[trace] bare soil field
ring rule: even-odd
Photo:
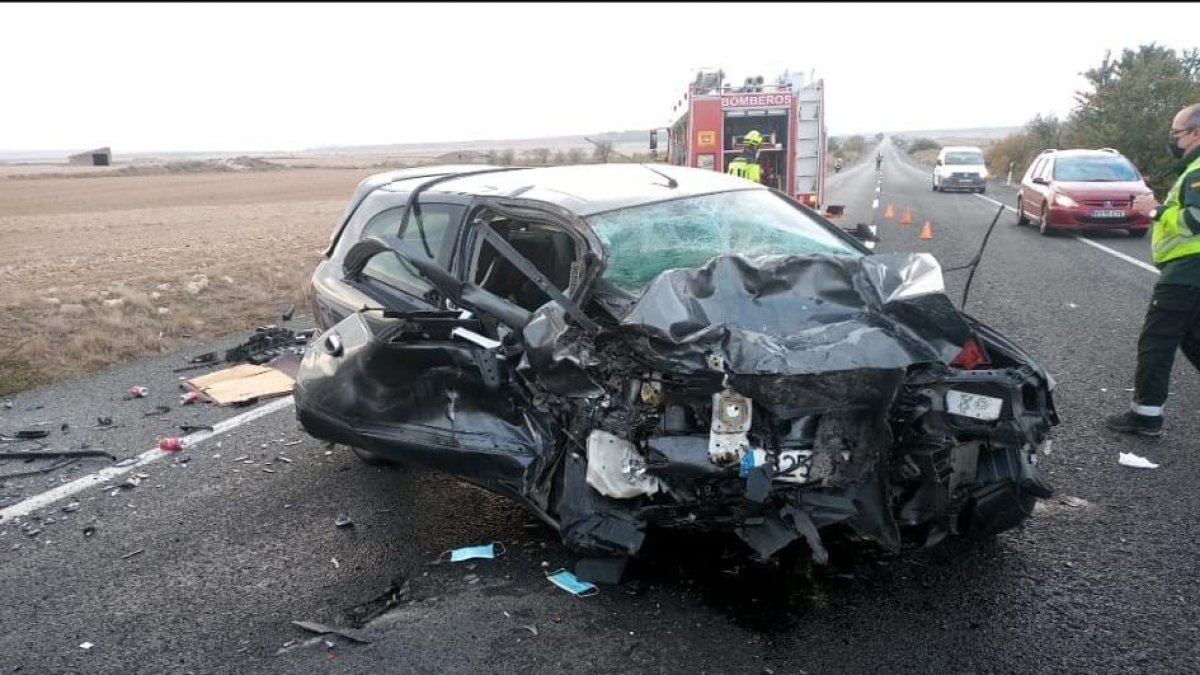
[[[373,170],[332,168],[175,175],[105,176],[24,179],[0,178],[0,296],[0,395],[51,381],[95,371],[103,367],[279,321],[282,308],[296,301],[298,313],[308,311],[301,292],[354,185]]]

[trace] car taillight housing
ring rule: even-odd
[[[814,193],[801,193],[799,196],[801,202],[810,207],[815,209],[817,205],[817,195]]]
[[[981,366],[990,365],[990,360],[982,345],[975,336],[971,336],[966,339],[961,350],[949,364],[953,367],[969,370],[973,370],[977,369]]]

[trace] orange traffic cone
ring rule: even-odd
[[[900,221],[899,220],[900,224],[912,224],[912,217],[910,209],[907,206],[902,213]]]
[[[887,204],[883,218],[889,219],[894,216],[893,208],[891,204]]]
[[[932,238],[931,224],[928,220],[924,222],[924,224],[919,234],[919,238],[923,240],[931,240]]]

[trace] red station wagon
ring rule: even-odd
[[[1143,237],[1149,229],[1151,222],[1148,217],[1132,211],[1132,202],[1137,195],[1151,193],[1139,172],[1130,161],[1114,149],[1043,150],[1030,166],[1020,184],[1017,205],[1018,225],[1037,223],[1043,236],[1059,230],[1075,231],[1125,229],[1132,237]]]

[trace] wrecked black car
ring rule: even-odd
[[[733,532],[764,561],[794,542],[806,546],[818,563],[827,561],[830,536],[872,542],[887,550],[931,545],[950,535],[991,534],[1014,527],[1031,515],[1036,499],[1052,494],[1037,470],[1039,450],[1058,421],[1053,402],[1054,381],[1040,364],[1005,337],[958,311],[945,294],[939,264],[928,254],[873,255],[862,243],[805,206],[773,190],[716,172],[670,166],[627,164],[527,169],[472,166],[413,169],[374,176],[360,184],[313,278],[315,316],[323,331],[306,354],[295,386],[296,414],[308,434],[352,447],[364,460],[435,469],[516,499],[557,530],[566,544],[588,555],[633,556],[656,527]]]

